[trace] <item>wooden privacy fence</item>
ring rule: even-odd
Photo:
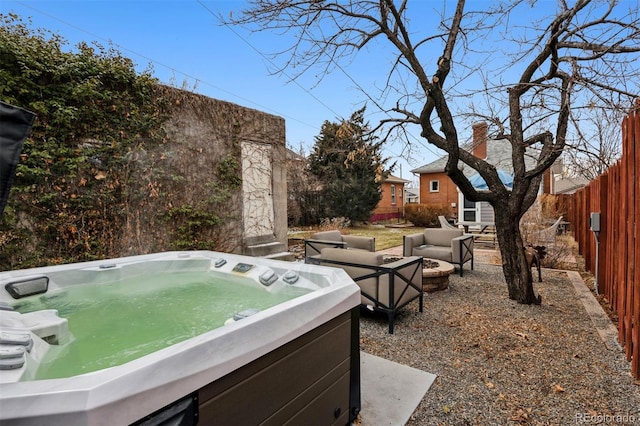
[[[622,126],[622,157],[615,165],[573,195],[570,219],[580,252],[584,256],[586,269],[596,276],[599,292],[607,298],[619,317],[618,332],[619,342],[624,345],[626,356],[631,363],[632,375],[640,380],[640,272],[638,268],[640,264],[640,111],[636,110],[624,119]],[[590,228],[589,218],[591,212],[600,212],[600,222],[599,247]],[[596,274],[596,249],[597,253],[597,277]]]

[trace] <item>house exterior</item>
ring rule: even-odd
[[[430,163],[412,170],[412,173],[419,175],[420,191],[420,203],[425,204],[445,204],[450,206],[450,218],[457,220],[490,222],[494,221],[494,211],[487,201],[477,203],[467,200],[450,178],[444,171],[448,156],[446,155]],[[512,175],[513,169],[511,158],[511,146],[509,141],[505,139],[487,139],[487,124],[482,122],[473,125],[473,139],[470,148],[475,156],[486,160],[500,170]],[[550,170],[544,177],[540,192],[551,193],[550,189],[552,185],[552,174]],[[535,164],[537,153],[535,149],[529,148],[525,160],[527,168],[533,168]],[[460,168],[468,178],[478,173],[475,170],[461,163]]]
[[[432,162],[411,171],[419,175],[419,202],[422,204],[445,204],[450,206],[449,217],[457,218],[458,191],[457,187],[446,174],[444,170],[447,160],[446,156],[438,159]]]
[[[404,190],[405,198],[405,205],[408,204],[416,204],[420,203],[420,192],[419,194],[420,189],[419,188],[407,187],[405,186]]]
[[[552,182],[553,184],[552,188],[551,193],[556,194],[572,194],[587,185],[589,182],[588,180],[582,177],[566,177],[557,179]]]
[[[381,184],[381,198],[372,215],[369,221],[373,222],[392,219],[400,218],[404,216],[404,186],[411,181],[392,175],[389,175]]]
[[[318,201],[322,199],[319,196],[322,190],[322,185],[317,180],[309,177],[306,170],[307,159],[287,148],[287,178],[288,184],[287,205],[288,223],[292,226],[311,224],[307,210],[311,207],[316,214],[319,208]],[[404,217],[404,206],[406,202],[407,193],[405,187],[410,181],[390,174],[380,185],[381,198],[369,219],[370,222],[374,222]],[[415,190],[410,199],[417,203]],[[302,205],[300,199],[304,199]]]

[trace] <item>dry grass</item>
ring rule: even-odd
[[[383,250],[402,245],[404,235],[422,232],[423,227],[415,227],[411,226],[405,227],[396,227],[396,222],[388,225],[393,227],[389,227],[383,224],[362,225],[346,228],[337,226],[333,226],[325,224],[317,227],[311,227],[290,229],[290,234],[297,239],[302,239],[309,238],[315,232],[333,229],[338,229],[344,234],[374,237],[376,240],[376,250]]]
[[[425,229],[422,227],[387,227],[383,225],[368,225],[349,229],[348,233],[352,235],[359,235],[375,237],[376,241],[376,250],[384,250],[393,247],[399,246],[403,244],[403,236],[421,232]]]

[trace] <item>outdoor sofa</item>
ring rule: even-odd
[[[471,269],[473,271],[473,254],[474,240],[472,235],[464,235],[463,230],[459,229],[427,228],[421,233],[408,235],[403,237],[403,256],[420,256],[445,261],[453,264],[459,268],[460,276],[463,276],[463,264],[470,261]]]
[[[397,311],[415,299],[419,299],[419,311],[423,313],[423,299],[422,280],[423,258],[418,256],[403,257],[385,264],[383,254],[359,250],[346,250],[338,248],[327,247],[322,249],[320,254],[306,258],[305,263],[342,268],[354,281],[361,289],[361,307],[387,314],[388,320],[389,333],[393,335],[394,327],[394,316]]]
[[[305,258],[313,256],[319,255],[322,249],[329,247],[333,248],[352,249],[362,250],[370,252],[375,252],[375,238],[373,237],[346,235],[341,234],[339,230],[332,230],[330,231],[323,231],[312,234],[311,238],[304,240],[305,254]]]

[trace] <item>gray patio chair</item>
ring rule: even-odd
[[[441,260],[451,263],[458,267],[460,276],[463,276],[463,264],[469,261],[473,271],[473,256],[474,238],[470,235],[463,235],[463,229],[456,229],[426,228],[422,233],[412,234],[403,237],[403,256],[421,256],[425,258],[429,258]]]
[[[361,306],[387,315],[389,333],[393,335],[395,315],[400,309],[417,298],[419,302],[418,310],[423,313],[423,293],[422,280],[423,260],[421,256],[402,257],[389,263],[385,263],[383,255],[379,253],[362,250],[346,250],[338,248],[328,247],[322,249],[320,254],[305,259],[305,263],[342,268],[361,289]]]
[[[310,238],[304,240],[305,248],[305,258],[320,254],[321,250],[328,247],[348,249],[365,250],[363,251],[375,252],[375,237],[344,235],[338,230],[316,232]]]

